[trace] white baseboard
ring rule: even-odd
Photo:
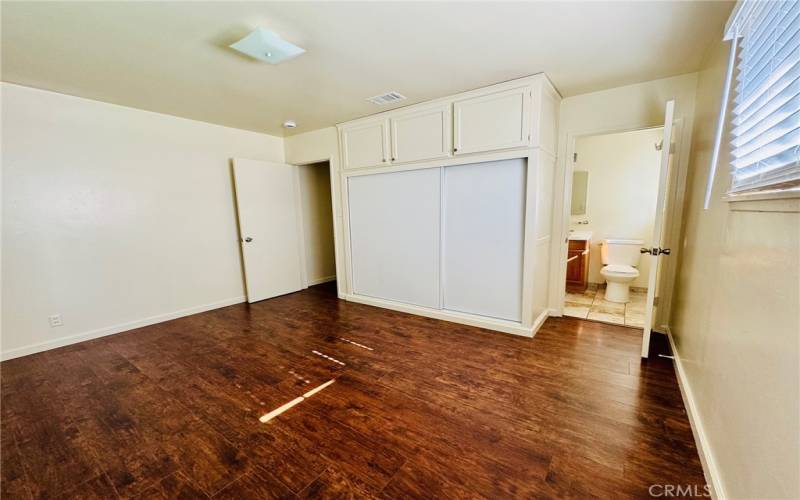
[[[527,328],[516,322],[457,312],[435,309],[359,295],[345,294],[343,298],[348,301],[374,306],[407,313],[488,329],[526,337],[533,337],[538,329],[547,317],[548,311],[544,311],[536,320],[533,327]]]
[[[534,321],[531,331],[531,336],[535,336],[538,331],[550,315],[551,311],[549,309],[545,309],[540,314]]]
[[[324,283],[334,281],[336,280],[336,275],[330,275],[332,276],[328,276],[319,278],[310,279],[308,282],[307,286],[313,286]]]
[[[712,452],[705,428],[700,417],[692,390],[684,369],[669,326],[665,328],[673,356],[673,360],[682,397],[688,416],[690,424],[701,461],[707,483],[711,489],[711,495],[713,499],[724,500],[728,498],[720,481],[720,473]]]
[[[129,322],[115,325],[73,335],[62,337],[48,341],[3,351],[0,355],[0,359],[7,360],[61,347],[84,341],[114,334],[203,312],[240,303],[247,301],[244,295],[208,304],[193,307]]]

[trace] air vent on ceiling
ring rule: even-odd
[[[406,99],[406,97],[399,93],[395,91],[391,91],[384,94],[371,97],[367,99],[369,101],[375,104],[379,105],[383,105],[392,103],[400,101]]]

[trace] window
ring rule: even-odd
[[[736,193],[782,189],[794,189],[800,187],[800,1],[768,1],[742,0],[737,5],[726,28],[726,39],[731,39],[731,49],[726,86],[717,132],[717,141],[712,159],[710,184],[712,183],[724,121],[729,87],[734,94],[731,110],[731,154],[732,184],[729,193]],[[710,185],[706,201],[710,198]]]

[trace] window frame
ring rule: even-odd
[[[734,8],[726,25],[723,39],[731,43],[728,63],[714,142],[705,195],[704,209],[708,209],[710,204],[719,162],[719,154],[724,140],[730,144],[733,138],[732,133],[733,122],[732,109],[734,107],[735,89],[731,93],[731,89],[735,84],[735,73],[739,65],[740,35],[741,26],[745,24],[757,9],[762,6],[758,0],[740,0]],[[728,171],[728,176],[722,200],[728,202],[749,202],[800,198],[800,186],[793,186],[781,188],[779,182],[750,188],[734,190],[735,170],[731,156],[726,163]],[[732,154],[733,148],[728,146]]]

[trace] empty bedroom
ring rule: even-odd
[[[1,1],[0,6],[0,499],[214,498],[707,498],[741,500],[800,499],[800,1],[323,2]]]

